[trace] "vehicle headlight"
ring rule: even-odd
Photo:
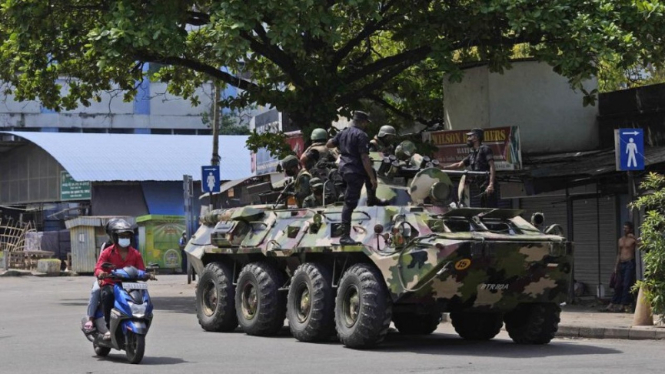
[[[147,306],[146,304],[139,304],[131,303],[130,301],[129,305],[132,313],[134,317],[140,317],[144,316],[146,312]]]

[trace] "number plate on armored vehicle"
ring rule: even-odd
[[[126,283],[122,283],[122,285],[123,289],[128,290],[144,290],[148,288],[147,286],[148,285],[144,283],[124,282]]]

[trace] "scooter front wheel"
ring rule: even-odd
[[[145,347],[145,335],[139,335],[129,331],[127,333],[126,356],[131,364],[136,364],[140,363],[144,355]]]
[[[93,345],[96,355],[100,357],[105,357],[110,353],[111,349],[111,348],[99,346],[97,345]]]

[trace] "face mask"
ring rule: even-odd
[[[469,147],[473,147],[474,146],[474,142],[470,140],[468,142],[467,140],[467,144]]]
[[[128,247],[130,244],[130,239],[128,238],[120,238],[118,241],[118,245],[124,248]]]
[[[295,176],[296,174],[296,169],[292,168],[291,169],[287,169],[285,172],[286,175],[289,176]]]

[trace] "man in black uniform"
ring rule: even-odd
[[[490,171],[489,178],[484,176],[475,176],[470,179],[476,184],[482,192],[481,197],[481,207],[494,208],[498,208],[498,197],[495,188],[495,170],[493,152],[489,146],[482,144],[484,132],[482,129],[476,128],[467,133],[467,144],[471,149],[469,154],[463,161],[445,166],[444,169],[458,169],[463,167],[467,167],[473,171]]]
[[[370,121],[367,112],[356,111],[350,126],[328,141],[326,147],[331,148],[337,147],[340,152],[339,170],[347,186],[344,196],[344,204],[342,212],[342,235],[339,241],[340,245],[353,245],[357,243],[351,239],[350,234],[352,212],[357,206],[363,184],[368,192],[368,203],[374,199],[374,192],[377,186],[376,178],[369,155],[369,139],[364,129]]]

